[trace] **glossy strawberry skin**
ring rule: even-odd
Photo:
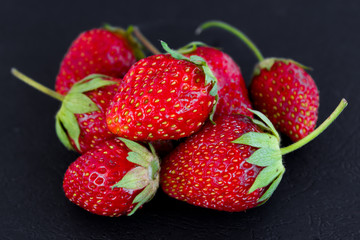
[[[217,105],[216,114],[223,114],[227,115],[234,114],[243,114],[252,117],[253,115],[250,111],[246,110],[249,108],[252,109],[248,94],[248,91],[239,66],[235,62],[229,55],[217,49],[210,47],[197,47],[193,52],[184,55],[187,56],[196,55],[201,57],[205,59],[213,73],[218,81],[218,90],[219,100]]]
[[[93,29],[82,33],[74,40],[61,63],[55,86],[56,91],[64,95],[69,91],[72,85],[90,74],[97,73],[115,77],[123,77],[131,66],[136,60],[134,53],[126,39],[122,35],[103,29]]]
[[[136,206],[132,202],[140,190],[126,190],[122,188],[116,188],[112,189],[112,186],[119,181],[132,169],[137,165],[126,159],[130,150],[126,147],[124,143],[117,139],[111,139],[100,144],[80,157],[70,165],[65,174],[63,182],[63,187],[66,197],[72,202],[92,213],[107,216],[116,216],[127,215]]]
[[[264,113],[271,121],[277,130],[288,136],[291,140],[295,142],[303,138],[314,130],[318,116],[319,100],[319,93],[316,84],[310,75],[302,68],[293,62],[287,62],[276,60],[270,70],[262,69],[259,74],[254,76],[250,88],[250,93],[254,108]]]
[[[160,140],[177,139],[188,136],[199,130],[209,116],[216,98],[210,95],[211,84],[205,85],[205,74],[197,65],[185,60],[178,60],[168,55],[161,54],[148,57],[137,62],[129,71],[125,76],[118,92],[115,96],[107,111],[107,119],[108,127],[113,133],[126,138],[137,141],[144,140]]]
[[[236,144],[231,142],[247,132],[260,132],[257,126],[246,117],[238,115],[234,116],[227,116],[225,115],[216,117],[216,126],[208,122],[201,130],[190,137],[182,143],[170,154],[164,160],[161,172],[161,186],[165,193],[172,197],[189,203],[198,206],[224,211],[235,212],[242,211],[259,205],[257,201],[265,191],[265,188],[260,188],[248,195],[248,192],[262,168],[246,162],[246,159],[257,149],[247,145]]]

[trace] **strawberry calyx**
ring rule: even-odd
[[[260,188],[268,187],[264,194],[259,198],[257,202],[260,203],[267,201],[271,196],[278,186],[285,172],[285,168],[282,162],[282,156],[296,150],[310,142],[326,129],[340,114],[348,104],[346,100],[342,99],[339,104],[330,116],[317,128],[311,133],[301,140],[286,147],[280,148],[280,138],[272,123],[265,115],[258,111],[248,109],[263,121],[252,119],[253,123],[257,124],[264,131],[263,133],[255,132],[249,132],[244,134],[240,137],[231,143],[248,145],[253,147],[258,148],[246,161],[247,162],[262,167],[264,167],[258,175],[249,190],[249,194]]]
[[[279,135],[270,121],[265,115],[257,111],[248,109],[253,113],[260,118],[262,122],[253,118],[252,121],[265,131],[263,133],[255,132],[249,132],[244,134],[239,138],[231,142],[234,143],[247,145],[258,148],[246,161],[248,163],[263,167],[262,171],[258,175],[249,190],[249,194],[260,188],[269,186],[263,195],[258,199],[258,203],[265,201],[270,198],[273,193],[279,184],[285,171],[285,168],[282,162],[282,156],[280,148],[280,139]]]
[[[205,85],[211,84],[213,86],[212,87],[209,93],[210,95],[215,97],[215,101],[214,102],[213,107],[209,116],[209,120],[214,124],[213,117],[215,113],[216,108],[218,101],[218,88],[217,79],[214,75],[206,62],[202,57],[195,55],[190,56],[189,58],[184,56],[184,55],[177,51],[170,48],[169,47],[167,43],[161,40],[161,44],[165,51],[170,54],[173,58],[180,60],[185,60],[191,62],[196,65],[201,69],[202,69],[205,75]]]
[[[89,76],[74,84],[72,88],[64,98],[60,109],[56,115],[56,120],[55,127],[58,138],[62,142],[64,146],[70,150],[75,150],[72,145],[69,139],[70,138],[73,140],[75,145],[78,150],[82,150],[81,149],[79,141],[80,131],[80,127],[75,114],[81,114],[93,112],[99,110],[98,106],[87,96],[83,93],[90,91],[106,86],[116,84],[116,81],[109,81],[110,77],[104,75],[98,74],[91,74]]]
[[[261,70],[265,69],[268,71],[270,71],[273,65],[277,62],[281,62],[287,65],[287,64],[292,63],[303,69],[307,70],[311,70],[313,68],[304,65],[294,60],[290,59],[282,58],[278,58],[272,57],[270,58],[266,58],[261,61],[257,64],[256,65],[253,72],[253,76],[255,76],[260,75],[261,71]]]
[[[149,142],[149,145],[151,152],[146,148],[138,143],[124,138],[118,138],[131,150],[128,154],[127,160],[138,165],[138,166],[129,171],[121,180],[112,186],[112,188],[121,187],[130,190],[137,190],[144,189],[133,199],[133,204],[137,204],[133,209],[128,215],[129,216],[135,213],[137,209],[147,202],[151,200],[155,194],[159,186],[159,178],[160,164],[159,159],[156,154],[153,146]]]
[[[103,28],[115,34],[119,35],[123,37],[127,40],[131,47],[137,60],[139,60],[145,57],[145,55],[143,52],[143,47],[140,43],[132,34],[134,31],[134,27],[131,25],[125,30],[119,27],[115,27],[110,25],[111,24],[104,24]]]

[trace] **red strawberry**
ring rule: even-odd
[[[172,54],[163,54],[151,56],[141,60],[134,65],[125,76],[118,92],[109,107],[107,113],[107,121],[110,131],[120,136],[134,140],[158,140],[177,139],[188,136],[199,130],[214,109],[217,96],[216,93],[216,79],[212,74],[205,61],[199,57],[193,56],[191,58],[194,62],[173,50],[169,49],[165,43],[163,43],[164,48]]]
[[[160,176],[162,189],[170,196],[194,205],[219,210],[233,212],[242,211],[259,205],[268,200],[280,182],[285,171],[282,161],[282,155],[293,151],[306,144],[319,134],[337,117],[347,104],[344,99],[333,114],[317,129],[301,141],[280,149],[279,144],[279,136],[271,122],[260,112],[252,111],[264,121],[252,120],[244,116],[218,116],[215,120],[216,126],[208,122],[201,130],[185,140],[169,155],[164,160]]]
[[[11,71],[15,76],[29,84],[62,102],[62,106],[56,115],[56,131],[60,140],[68,149],[72,149],[82,153],[87,151],[99,143],[114,136],[108,129],[106,123],[105,111],[117,91],[121,79],[112,78],[104,75],[94,74],[87,77],[81,81],[74,84],[66,96],[61,95],[37,83],[14,69]]]
[[[90,74],[96,73],[103,74],[114,77],[123,77],[135,61],[137,57],[142,59],[143,55],[131,34],[131,27],[129,31],[125,31],[121,29],[108,26],[104,29],[94,29],[81,33],[73,42],[61,63],[59,73],[57,77],[55,87],[56,91],[63,95],[67,93],[75,82],[79,81]]]
[[[314,81],[308,73],[304,70],[304,66],[290,59],[272,58],[264,59],[262,55],[255,45],[241,32],[237,29],[225,23],[214,21],[202,24],[199,29],[205,29],[211,27],[218,27],[223,28],[236,35],[246,43],[250,49],[252,49],[260,61],[255,68],[254,73],[250,87],[250,93],[254,108],[263,112],[274,124],[277,130],[287,135],[295,142],[303,138],[314,130],[318,116],[319,98],[319,93]]]
[[[266,115],[274,124],[275,128],[289,136],[291,140],[295,142],[303,138],[313,131],[316,125],[318,116],[319,98],[319,93],[316,84],[309,74],[305,72],[301,66],[292,60],[267,58],[259,63],[256,67],[255,72],[250,87],[251,96],[255,109],[258,109]]]
[[[112,216],[131,215],[140,207],[154,196],[159,184],[159,178],[158,174],[159,168],[159,161],[157,157],[151,153],[144,147],[134,142],[124,139],[118,139],[114,139],[105,141],[83,155],[70,165],[65,174],[63,185],[64,191],[67,198],[74,203],[88,211],[99,215]]]
[[[218,81],[218,92],[219,98],[216,111],[216,114],[242,114],[247,115],[252,117],[254,115],[246,109],[251,109],[251,105],[250,101],[248,97],[248,93],[241,71],[239,67],[229,55],[217,49],[210,47],[205,46],[197,47],[189,53],[184,55],[190,57],[188,56],[196,55],[202,57],[207,63],[209,67]]]

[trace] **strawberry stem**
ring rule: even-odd
[[[11,72],[15,77],[33,87],[41,92],[45,93],[45,94],[58,100],[62,102],[64,100],[64,96],[52,90],[37,82],[23,74],[16,69],[12,67]]]
[[[342,99],[340,103],[330,116],[319,126],[312,132],[308,135],[302,139],[286,147],[279,149],[281,150],[281,154],[284,155],[298,149],[306,144],[311,141],[324,131],[340,114],[348,104],[348,102],[344,99]]]
[[[218,27],[222,29],[226,30],[230,32],[242,40],[253,52],[258,59],[260,61],[264,60],[264,58],[260,51],[254,43],[242,32],[238,29],[226,23],[219,21],[208,21],[199,26],[196,30],[196,34],[199,34],[204,30],[208,28],[214,27]]]
[[[152,53],[156,55],[161,53],[146,37],[142,34],[138,27],[134,26],[133,28],[133,32],[137,39]]]

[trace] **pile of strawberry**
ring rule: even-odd
[[[64,176],[63,188],[69,200],[92,213],[109,216],[131,215],[154,196],[160,184],[165,193],[174,198],[202,207],[232,212],[241,211],[261,205],[269,199],[280,182],[285,172],[281,156],[299,148],[315,138],[340,114],[347,104],[344,98],[326,121],[315,129],[319,104],[319,93],[314,81],[302,65],[290,59],[276,58],[264,58],[256,47],[242,32],[223,22],[211,21],[200,26],[199,31],[211,27],[219,27],[227,30],[239,37],[251,48],[259,59],[249,88],[250,98],[239,67],[228,54],[200,42],[193,42],[177,50],[171,49],[165,42],[161,42],[164,52],[160,52],[145,39],[137,28],[130,27],[126,30],[107,26],[81,33],[70,47],[61,64],[54,91],[43,86],[14,69],[12,73],[20,79],[62,102],[60,109],[56,115],[56,133],[66,148],[77,151],[82,155],[70,165]],[[288,136],[294,143],[286,147],[280,147],[280,136],[278,131]],[[154,54],[145,58],[143,44]]]

